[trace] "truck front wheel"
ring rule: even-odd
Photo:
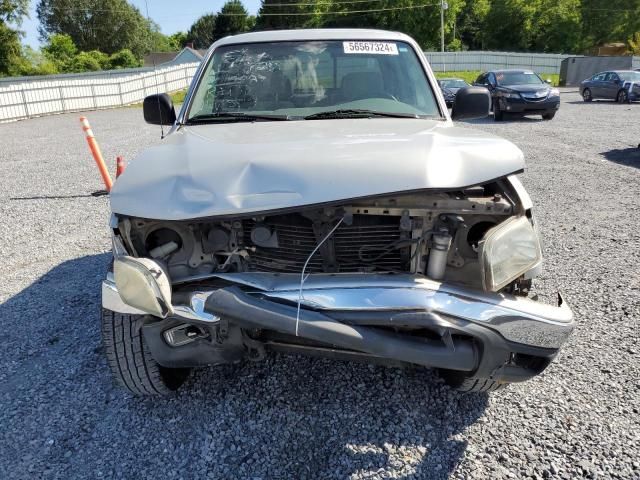
[[[178,389],[188,377],[191,369],[179,368],[168,368],[160,366],[152,357],[142,335],[142,316],[123,314],[103,309],[101,318],[103,343],[107,360],[112,374],[118,384],[136,396],[166,396]]]
[[[439,375],[451,389],[464,393],[469,393],[490,392],[495,391],[504,387],[507,383],[502,383],[489,379],[468,377],[462,372],[442,369],[438,371]]]

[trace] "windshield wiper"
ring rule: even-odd
[[[412,118],[416,119],[421,117],[416,114],[406,113],[382,112],[364,109],[339,109],[337,110],[320,112],[302,117],[306,120],[321,119],[361,118],[381,117],[400,118]]]
[[[289,115],[265,114],[256,114],[240,112],[213,112],[213,113],[197,115],[188,119],[187,124],[197,123],[218,122],[250,122],[263,120],[270,121],[283,121],[290,120]]]

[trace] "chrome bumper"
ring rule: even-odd
[[[558,294],[558,306],[548,305],[509,295],[487,293],[436,282],[417,275],[336,274],[332,275],[312,275],[305,282],[300,299],[301,306],[320,311],[393,313],[404,311],[422,311],[437,314],[452,320],[473,323],[496,331],[509,341],[541,348],[557,349],[564,343],[574,327],[572,311]],[[259,296],[296,304],[299,299],[299,275],[257,273],[216,274],[216,277],[244,286],[248,292]],[[189,296],[189,305],[174,305],[175,316],[186,321],[216,323],[221,319],[204,311],[205,303],[212,291],[193,291]],[[118,312],[132,314],[145,314],[124,303],[120,297],[112,277],[108,277],[102,284],[102,303],[104,308]]]

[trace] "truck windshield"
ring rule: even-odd
[[[319,118],[323,112],[372,112],[396,114],[396,117],[441,117],[434,95],[421,64],[413,48],[406,43],[389,41],[300,41],[230,45],[216,48],[196,88],[187,112],[187,120],[208,118],[228,118],[231,113],[269,120],[268,115],[289,119]]]

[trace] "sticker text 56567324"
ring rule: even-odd
[[[343,43],[344,53],[351,54],[370,54],[393,55],[398,55],[398,49],[396,43],[388,42],[355,41],[345,41]]]

